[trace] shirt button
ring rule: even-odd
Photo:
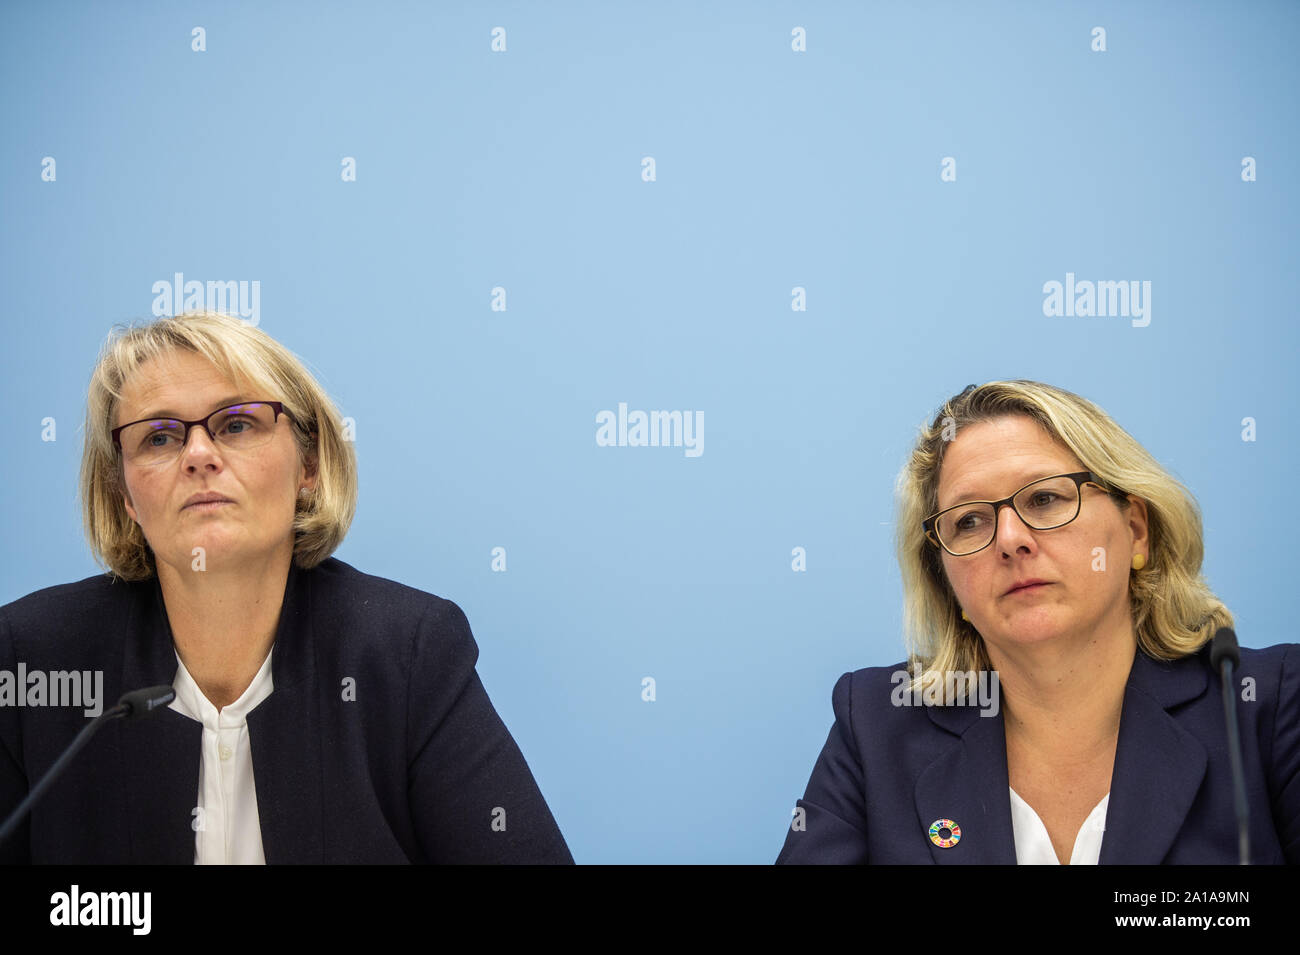
[[[227,761],[233,756],[233,750],[228,746],[223,744],[218,747],[219,758],[223,761]]]

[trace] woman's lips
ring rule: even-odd
[[[1010,596],[1034,592],[1038,591],[1051,584],[1045,583],[1040,583],[1038,584],[1033,584],[1010,591],[1006,596]]]
[[[201,502],[189,505],[184,509],[188,510],[197,510],[201,511],[212,510],[234,503],[229,501],[213,501],[209,502]]]

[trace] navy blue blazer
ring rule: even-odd
[[[390,580],[367,575],[332,557],[308,572],[291,566],[272,653],[272,692],[247,718],[264,854],[268,863],[348,863],[511,862],[572,863],[572,857],[522,754],[492,706],[475,670],[478,651],[465,616],[455,603]],[[24,827],[0,849],[0,863],[193,863],[202,724],[169,708],[138,722],[115,720],[102,727],[35,808]],[[173,682],[178,664],[158,580],[128,583],[103,575],[41,590],[0,608],[0,669],[14,673],[20,660],[28,671],[102,670],[105,709],[125,691]],[[87,722],[82,707],[0,707],[0,819],[5,818]],[[345,700],[344,680],[353,679],[355,699]]]
[[[981,716],[977,706],[891,706],[892,674],[905,664],[848,672],[839,678],[832,693],[835,720],[802,799],[795,804],[805,811],[803,832],[793,819],[777,863],[966,864],[1016,864],[1003,715]],[[1198,653],[1173,662],[1157,661],[1138,650],[1126,686],[1099,864],[1237,864],[1238,849],[1220,676],[1209,669],[1209,644]],[[1250,820],[1251,862],[1258,864],[1300,863],[1300,644],[1285,644],[1263,649],[1242,649],[1238,679],[1254,679],[1254,701],[1237,701]],[[929,839],[929,826],[938,819],[952,820],[962,829],[958,844],[942,849]]]

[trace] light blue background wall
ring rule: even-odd
[[[1,356],[0,601],[98,572],[81,535],[75,493],[87,375],[112,323],[150,318],[156,280],[259,281],[259,326],[305,359],[356,426],[361,493],[356,523],[336,556],[363,570],[452,598],[466,610],[481,648],[479,671],[580,862],[770,862],[831,723],[830,687],[842,671],[902,660],[900,590],[892,549],[893,483],[918,425],[965,384],[1012,376],[1045,380],[1096,400],[1195,492],[1205,515],[1207,579],[1236,615],[1244,645],[1296,641],[1290,503],[1297,475],[1296,242],[1300,7],[1293,3],[409,3],[7,3],[0,10],[0,276],[7,300]],[[628,407],[704,411],[704,450],[597,447],[595,414]],[[1151,281],[1151,320],[1044,317],[1043,284],[1077,278]],[[507,548],[508,572],[490,571],[494,546]],[[807,572],[791,571],[792,547],[807,548]],[[193,27],[206,28],[206,53],[190,50]],[[657,701],[641,701],[642,677],[657,680]],[[956,159],[957,181],[940,181],[942,158]],[[1258,419],[1258,441],[1241,440],[1245,416]],[[342,158],[356,158],[357,181],[341,181]],[[507,289],[507,311],[490,309],[494,286]],[[807,289],[807,311],[791,310],[793,287]],[[57,441],[41,441],[43,418],[57,419]],[[1245,156],[1256,158],[1258,181],[1241,181]],[[1106,52],[1091,50],[1093,27],[1106,28]],[[791,50],[793,28],[806,29],[807,52]],[[506,52],[490,50],[496,26],[506,28]],[[42,181],[43,158],[56,159],[57,181]],[[656,181],[642,181],[644,156],[656,159]]]

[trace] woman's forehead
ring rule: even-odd
[[[214,364],[202,356],[183,354],[169,354],[142,364],[123,385],[119,418],[126,420],[143,417],[180,415],[183,409],[198,414],[214,409],[208,405],[226,398],[236,402],[243,398],[238,389]]]
[[[1039,477],[1082,470],[1072,453],[1033,419],[1018,416],[975,422],[964,427],[946,449],[941,466],[938,490],[941,500],[991,499],[990,495],[1002,496]]]

